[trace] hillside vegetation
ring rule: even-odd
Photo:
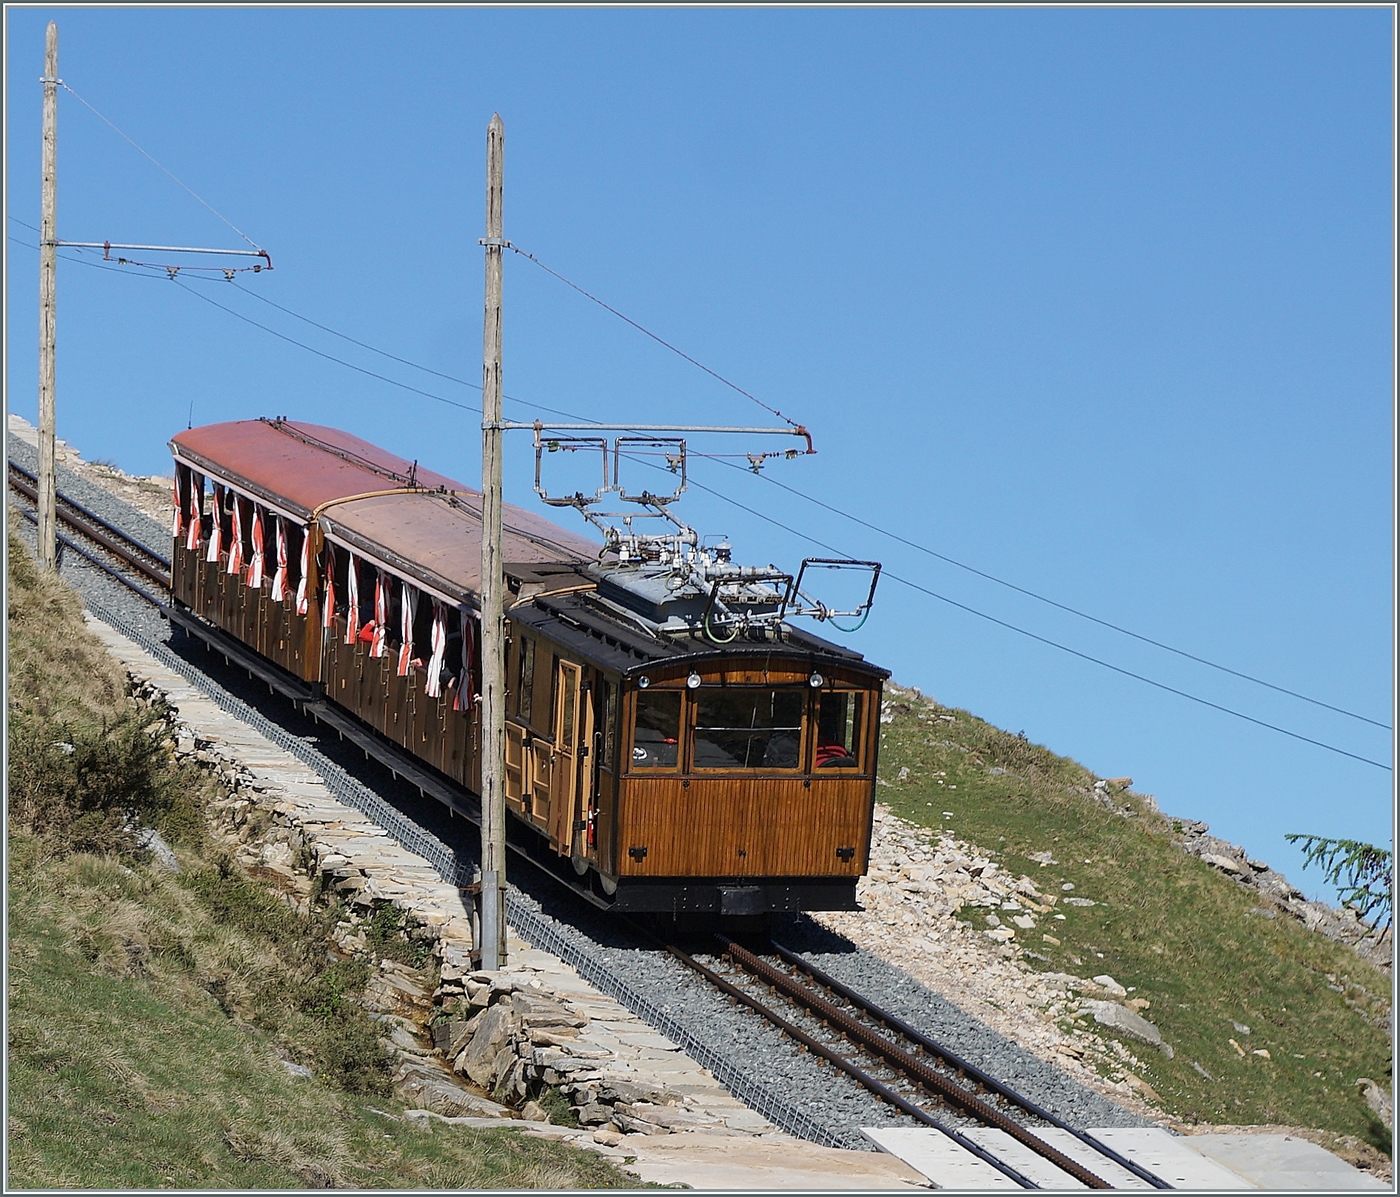
[[[1124,1039],[1148,1065],[1145,1077],[1168,1113],[1184,1122],[1291,1125],[1356,1136],[1390,1154],[1390,1135],[1356,1090],[1356,1078],[1369,1077],[1388,1088],[1391,1069],[1390,978],[1349,950],[1262,906],[1254,895],[1179,847],[1173,827],[1144,796],[1114,786],[1094,797],[1096,777],[1082,766],[959,710],[942,706],[913,692],[893,687],[882,731],[880,796],[896,814],[930,828],[949,828],[987,853],[1014,876],[1027,873],[1043,893],[1088,900],[1088,904],[1058,903],[1033,931],[1020,931],[1015,945],[1031,968],[1089,978],[1107,973],[1148,1004],[1143,1010],[1174,1050],[1172,1057]],[[981,928],[985,912],[964,907],[962,917]]]
[[[637,1183],[599,1156],[503,1130],[423,1129],[398,1119],[403,1106],[390,1095],[390,1062],[359,999],[369,966],[328,956],[326,933],[338,913],[329,900],[300,915],[242,872],[205,834],[206,775],[174,763],[160,713],[130,701],[124,676],[82,626],[77,599],[66,587],[38,573],[26,548],[11,537],[9,593],[10,683],[8,1092],[9,1187],[298,1189],[309,1187],[473,1188],[630,1186]],[[142,847],[142,829],[155,828],[173,848],[181,869],[171,872]]]

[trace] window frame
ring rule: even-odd
[[[812,706],[812,730],[807,757],[809,774],[814,777],[869,777],[867,731],[872,696],[876,693],[871,688],[846,685],[830,685],[814,691]],[[828,695],[845,695],[855,697],[858,701],[857,717],[852,728],[855,748],[853,755],[857,763],[855,768],[837,768],[819,767],[815,761],[819,745],[821,700]]]
[[[706,684],[686,691],[685,714],[685,773],[691,776],[733,775],[747,777],[765,775],[785,777],[805,776],[810,772],[809,763],[814,749],[812,745],[811,688],[803,683],[772,684],[768,683]],[[783,691],[801,693],[803,697],[798,735],[797,762],[791,766],[748,766],[744,765],[696,766],[695,759],[700,693],[707,690],[735,693],[756,692],[774,693]]]
[[[655,685],[644,689],[635,687],[631,690],[630,715],[625,746],[627,755],[623,770],[625,774],[651,777],[664,775],[675,776],[686,771],[688,705],[686,691],[683,685]],[[670,765],[638,766],[633,755],[636,745],[637,726],[640,703],[644,697],[653,694],[675,694],[679,700],[677,730],[676,761]]]

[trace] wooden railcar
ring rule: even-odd
[[[718,643],[702,595],[653,559],[611,560],[598,545],[507,504],[503,550],[507,587],[506,789],[513,844],[544,860],[594,902],[621,910],[754,914],[777,910],[854,908],[856,882],[868,864],[882,685],[888,674],[851,651],[781,623]],[[178,622],[212,642],[256,656],[263,676],[301,701],[356,726],[400,762],[406,753],[432,772],[434,793],[470,817],[480,788],[479,493],[338,430],[280,419],[233,422],[182,431],[170,442],[176,465],[171,594]]]

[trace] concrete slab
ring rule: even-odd
[[[1261,1188],[1273,1190],[1362,1191],[1391,1191],[1391,1187],[1375,1177],[1361,1171],[1314,1143],[1288,1135],[1274,1134],[1234,1134],[1195,1134],[1183,1140],[1193,1149],[1244,1177]]]
[[[1367,1190],[1386,1187],[1310,1143],[1304,1145],[1313,1150],[1281,1153],[1256,1141],[1286,1137],[1234,1135],[1178,1137],[1158,1128],[1108,1128],[1089,1132],[1130,1160],[1151,1170],[1175,1188],[1200,1191],[1238,1191],[1262,1188]],[[937,1188],[983,1190],[1018,1188],[1017,1184],[934,1128],[862,1128],[862,1133],[887,1153],[895,1155],[927,1177]],[[968,1130],[967,1137],[1045,1189],[1081,1190],[1086,1187],[1004,1132],[986,1127]],[[1090,1169],[1116,1189],[1139,1190],[1153,1187],[1063,1130],[1048,1128],[1038,1132],[1047,1143]],[[1288,1147],[1303,1141],[1288,1139]]]
[[[964,1190],[1020,1190],[1017,1183],[937,1130],[925,1127],[881,1127],[877,1128],[861,1128],[861,1132],[884,1152],[899,1159],[937,1188]]]
[[[1152,1171],[1174,1188],[1199,1191],[1248,1190],[1258,1187],[1234,1171],[1192,1149],[1191,1145],[1195,1137],[1179,1137],[1159,1128],[1093,1128],[1089,1133],[1134,1162]]]
[[[1087,1190],[1088,1186],[1004,1131],[993,1128],[976,1128],[967,1132],[968,1138],[1042,1188],[1064,1190]],[[929,1133],[937,1135],[946,1141],[946,1137],[930,1129]],[[1050,1144],[1058,1149],[1059,1144]]]
[[[646,1183],[669,1184],[680,1182],[699,1190],[755,1192],[760,1191],[816,1192],[831,1191],[910,1191],[928,1188],[924,1175],[890,1154],[862,1151],[844,1151],[786,1138],[757,1138],[696,1132],[682,1132],[661,1136],[627,1135],[615,1150],[635,1159],[624,1165]]]
[[[1037,1129],[1038,1136],[1064,1154],[1084,1166],[1117,1189],[1152,1189],[1152,1185],[1127,1169],[1115,1163],[1065,1130],[1053,1127]]]

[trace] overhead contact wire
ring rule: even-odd
[[[780,411],[696,359],[608,304],[603,300],[567,278],[541,261],[531,253],[507,243],[506,247],[535,264],[541,269],[646,336],[728,387],[795,428],[800,426]]]
[[[317,356],[398,388],[463,410],[480,413],[480,408],[465,404],[407,384],[330,355],[258,322],[243,314],[209,297],[193,290],[177,279],[172,279],[176,286],[203,301],[212,305],[244,322]]]

